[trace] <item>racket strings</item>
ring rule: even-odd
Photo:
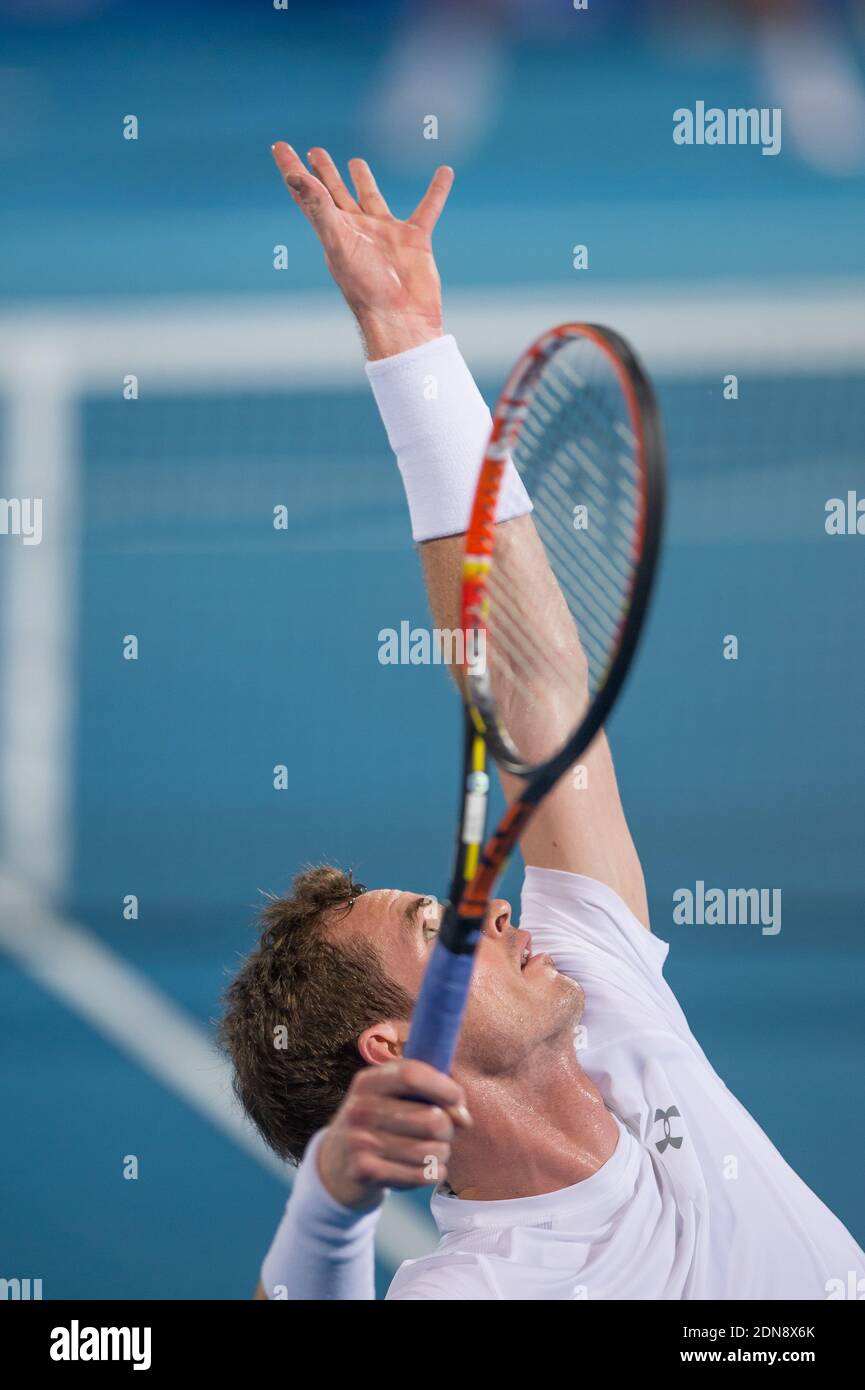
[[[573,728],[604,680],[621,633],[634,583],[641,510],[638,451],[622,386],[606,353],[588,337],[577,337],[558,349],[536,379],[512,455],[532,501],[534,532],[548,562],[542,582],[521,563],[519,548],[509,546],[506,525],[497,528],[488,586],[488,668],[494,701],[513,742],[527,760],[538,761],[551,755],[560,741],[563,721]]]

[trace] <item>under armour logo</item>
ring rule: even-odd
[[[680,1148],[683,1141],[682,1136],[673,1136],[671,1132],[670,1117],[680,1118],[680,1113],[675,1106],[671,1106],[666,1112],[660,1109],[656,1109],[654,1120],[655,1124],[662,1121],[664,1129],[664,1137],[655,1144],[660,1154],[664,1152],[668,1145],[672,1145],[676,1149]]]

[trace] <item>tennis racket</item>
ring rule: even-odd
[[[540,336],[517,362],[496,405],[490,437],[480,471],[463,555],[461,609],[466,656],[461,681],[466,707],[462,782],[454,872],[447,902],[414,1010],[404,1056],[422,1059],[445,1073],[451,1069],[468,995],[475,954],[492,890],[517,841],[545,796],[589,747],[611,711],[632,662],[646,617],[659,553],[665,501],[665,460],[660,416],[650,381],[627,342],[609,328],[577,323],[558,326]],[[489,799],[488,753],[522,784],[492,836],[484,845]],[[532,517],[496,525],[497,504],[509,457],[513,460],[533,504]]]

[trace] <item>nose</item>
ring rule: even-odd
[[[489,937],[494,938],[502,936],[512,925],[511,918],[511,908],[508,902],[502,899],[492,899],[489,904],[484,922],[484,934]]]

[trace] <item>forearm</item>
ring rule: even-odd
[[[493,605],[490,665],[493,689],[499,713],[514,742],[528,761],[542,761],[574,729],[588,704],[588,669],[576,627],[555,579],[530,515],[499,523],[495,542],[496,594],[507,593],[509,606],[507,622],[499,622]],[[419,548],[434,625],[441,628],[455,629],[460,623],[459,599],[464,536],[456,536],[428,542]]]
[[[464,538],[477,475],[491,425],[491,416],[454,344],[441,338],[421,351],[376,362],[368,373],[406,484],[414,537],[418,542],[434,627],[454,632],[461,626],[460,597]],[[493,644],[493,685],[499,711],[514,740],[529,760],[542,761],[576,724],[587,703],[587,666],[575,625],[554,576],[528,510],[530,504],[511,463],[496,539],[495,564],[498,590],[508,592],[508,625],[497,625]],[[400,341],[408,341],[414,330],[406,324]],[[459,667],[450,672],[459,681]]]
[[[283,1217],[261,1271],[261,1289],[257,1297],[281,1300],[371,1300],[375,1298],[374,1273],[374,1237],[380,1208],[360,1214],[338,1204],[323,1187],[317,1166],[317,1152],[324,1132],[314,1138],[300,1167]]]

